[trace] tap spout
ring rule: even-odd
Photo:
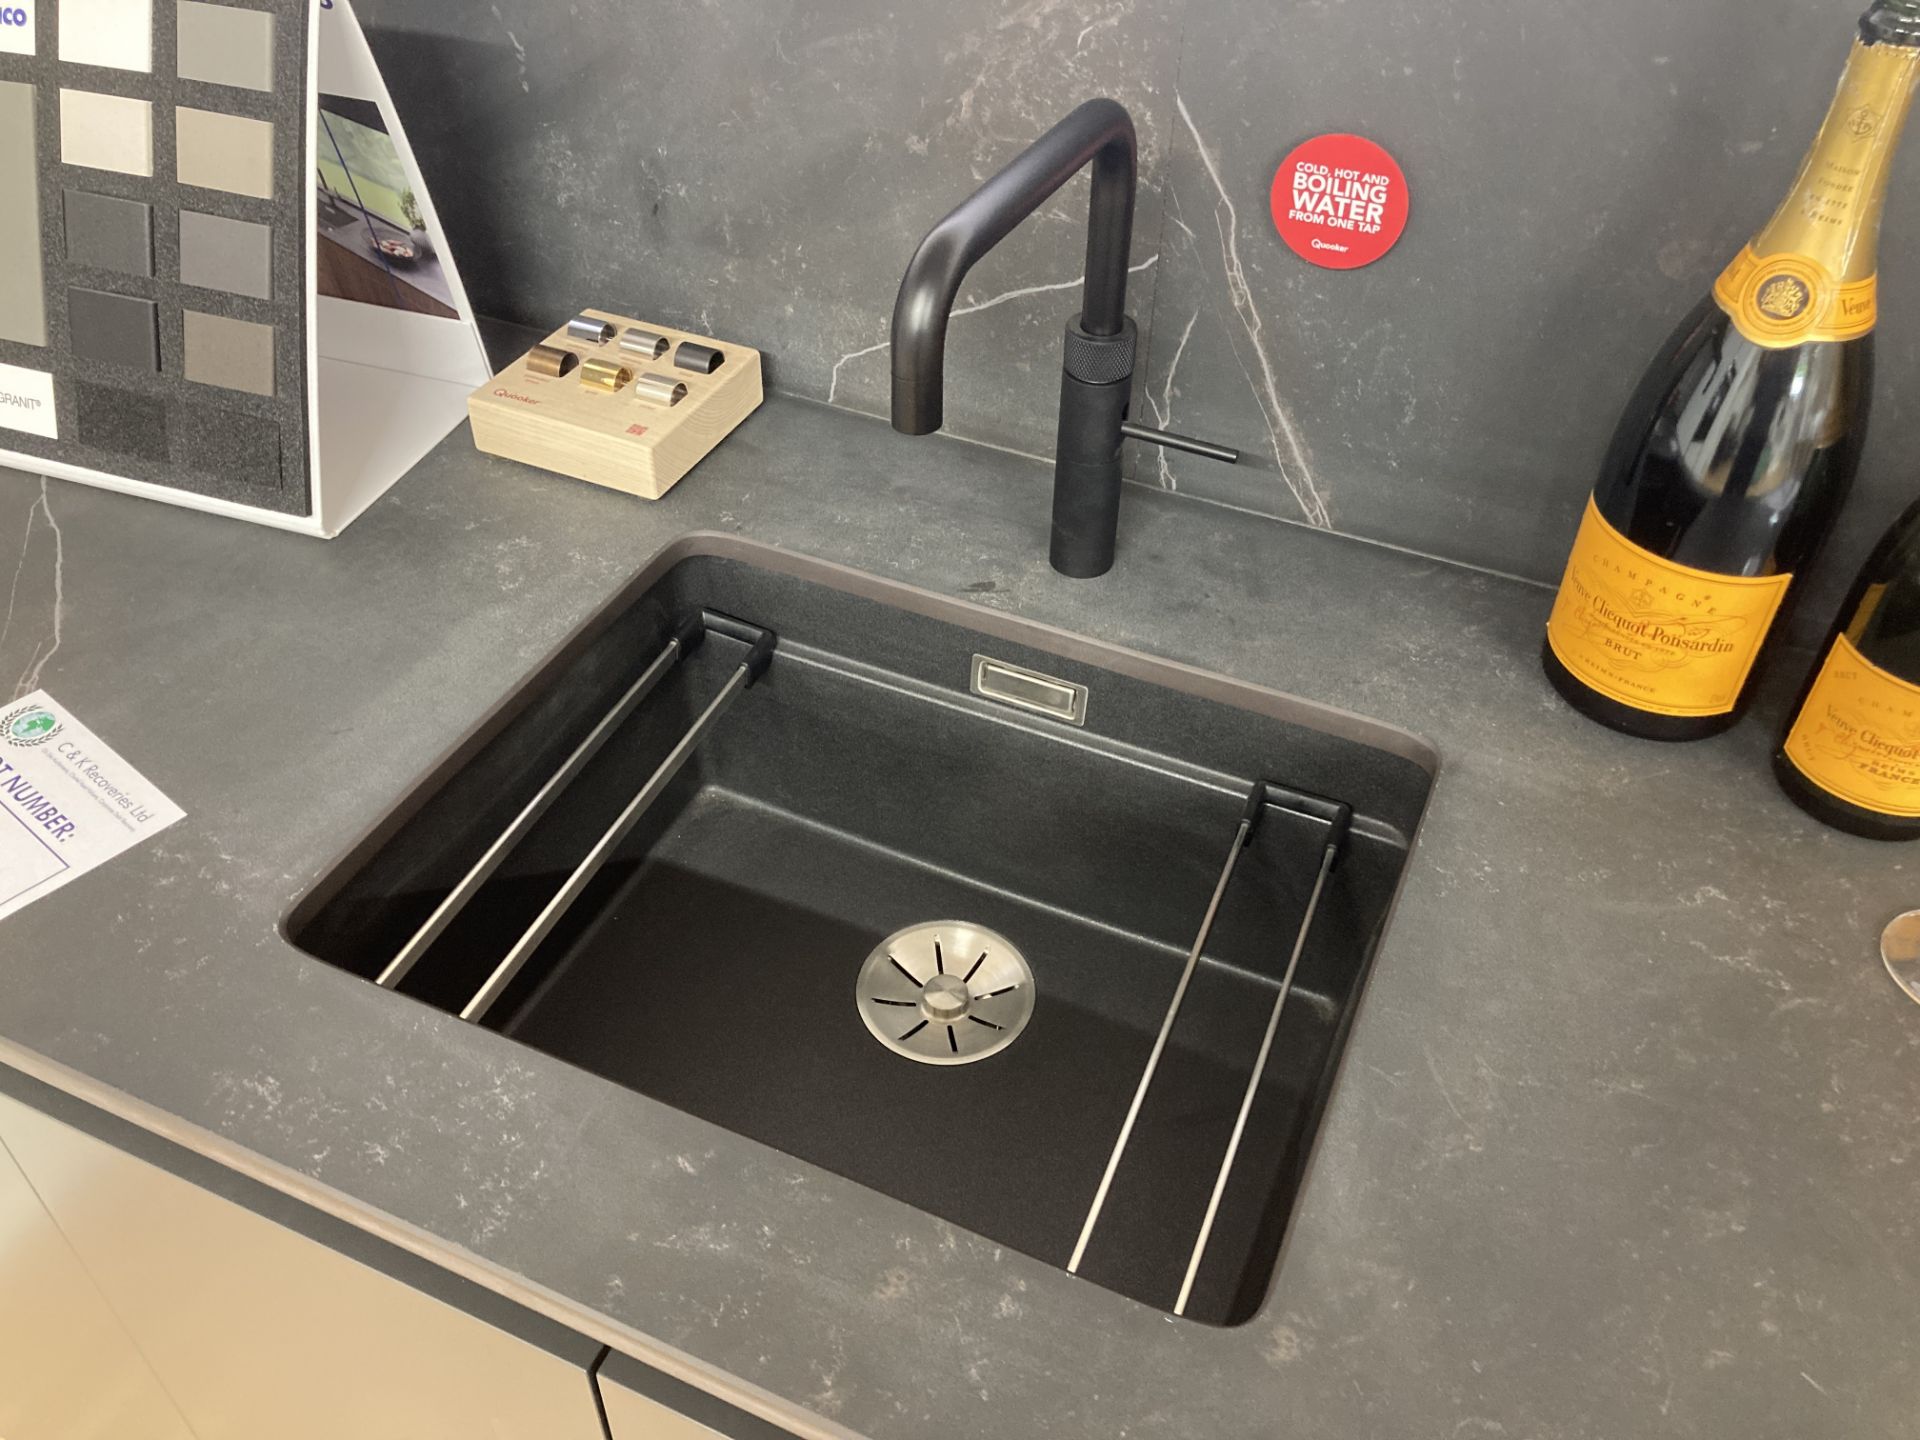
[[[1091,160],[1092,175],[1081,326],[1092,337],[1119,336],[1125,323],[1125,297],[1137,173],[1137,140],[1129,113],[1113,99],[1099,98],[1081,104],[931,229],[918,247],[901,282],[891,322],[892,426],[903,433],[921,435],[939,430],[943,420],[944,349],[949,316],[963,280],[973,265]]]

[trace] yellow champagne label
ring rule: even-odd
[[[1861,337],[1873,331],[1877,316],[1877,281],[1875,276],[1842,285],[1824,265],[1810,256],[1787,253],[1761,256],[1750,245],[1722,272],[1714,287],[1715,298],[1745,337],[1766,348],[1786,348],[1813,341],[1842,341]]]
[[[1810,782],[1845,802],[1885,815],[1909,818],[1920,817],[1920,687],[1898,679],[1865,659],[1846,635],[1838,636],[1783,746],[1788,759]]]
[[[1629,541],[1608,523],[1590,497],[1548,624],[1548,640],[1554,654],[1572,674],[1598,693],[1636,709],[1663,715],[1693,717],[1720,715],[1733,709],[1790,584],[1791,574],[1756,578],[1734,577],[1695,569],[1654,556]]]

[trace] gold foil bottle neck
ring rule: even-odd
[[[1753,249],[1762,256],[1792,253],[1816,261],[1840,284],[1870,279],[1876,272],[1878,232],[1895,153],[1920,80],[1920,48],[1856,41],[1834,102],[1786,200],[1754,242]]]
[[[1920,48],[1858,40],[1832,106],[1788,196],[1774,217],[1716,280],[1714,297],[1746,338],[1766,348],[1787,348],[1815,341],[1846,341],[1868,335],[1877,323],[1877,237],[1895,153],[1920,80]]]

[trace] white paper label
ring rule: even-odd
[[[31,56],[35,53],[35,0],[0,0],[0,53]]]
[[[0,920],[182,819],[183,812],[44,691],[38,691],[0,709]]]
[[[49,373],[0,362],[0,427],[21,431],[49,438],[57,438],[57,422],[54,399],[53,376]]]

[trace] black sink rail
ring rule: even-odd
[[[684,618],[659,652],[458,882],[378,975],[376,984],[395,989],[599,751],[671,670],[700,647],[709,632],[747,645],[748,651],[711,701],[514,944],[459,1013],[463,1020],[479,1022],[662,792],[673,781],[710,729],[737,697],[766,673],[779,641],[773,630],[708,608]]]

